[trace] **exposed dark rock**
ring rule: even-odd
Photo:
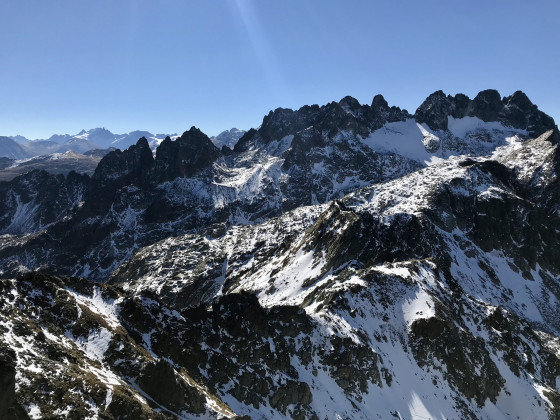
[[[482,91],[471,101],[465,94],[458,94],[454,97],[445,95],[441,90],[433,93],[424,101],[416,111],[414,117],[419,123],[425,123],[433,130],[446,130],[448,126],[448,116],[455,118],[476,117],[486,122],[497,121],[507,126],[528,131],[532,137],[537,137],[549,130],[554,130],[555,134],[553,138],[556,143],[560,140],[560,135],[553,119],[538,109],[523,92],[517,91],[512,95],[502,99],[497,91],[489,89]]]
[[[280,412],[285,413],[289,405],[294,405],[298,406],[311,404],[312,400],[312,395],[308,385],[304,382],[298,382],[289,380],[271,396],[270,401],[271,408],[272,407],[279,410]]]
[[[165,138],[157,149],[154,168],[154,175],[159,182],[170,181],[178,177],[190,176],[201,170],[209,167],[220,155],[220,151],[205,134],[195,127],[187,131],[180,137],[173,142],[169,137]]]
[[[187,384],[184,379],[180,378],[169,364],[163,360],[162,359],[145,367],[139,378],[138,383],[141,388],[156,401],[166,407],[174,411],[180,411],[184,409],[191,413],[197,414],[205,412],[204,404],[206,400],[192,387]]]
[[[401,110],[399,107],[393,106],[389,107],[387,102],[382,95],[376,95],[372,101],[371,107],[376,120],[376,124],[371,127],[374,129],[382,126],[385,122],[389,122],[406,121],[404,120],[414,117],[405,110]]]
[[[442,320],[436,317],[421,319],[412,322],[410,335],[411,347],[415,357],[420,366],[431,365],[434,358],[440,360],[446,367],[446,376],[449,381],[456,386],[459,391],[469,399],[474,399],[479,406],[483,406],[488,399],[494,403],[505,382],[491,358],[489,353],[483,341],[458,328],[451,322]]]
[[[513,95],[503,98],[503,107],[500,111],[498,118],[505,123],[514,127],[526,130],[536,137],[550,130],[555,131],[551,140],[558,144],[560,137],[557,126],[552,118],[539,110],[537,106],[530,101],[526,94],[521,91],[516,91]]]
[[[448,126],[448,117],[451,113],[452,105],[452,101],[440,90],[431,94],[420,106],[415,112],[414,117],[419,123],[425,123],[433,130],[445,130]]]
[[[121,183],[128,182],[137,183],[140,178],[152,167],[154,161],[153,156],[146,138],[142,136],[136,144],[123,151],[119,150],[115,150],[106,155],[100,162],[93,176],[93,180],[97,182],[105,183],[121,179]]]
[[[468,115],[477,117],[486,122],[498,120],[498,115],[503,106],[500,95],[496,90],[489,89],[480,92],[472,101],[469,108]]]
[[[334,367],[333,377],[338,385],[343,389],[345,393],[354,397],[359,401],[363,398],[360,396],[367,392],[368,384],[371,383],[381,386],[381,378],[378,366],[378,355],[369,347],[362,345],[358,345],[348,338],[333,337],[330,342],[332,348],[328,351],[322,351],[322,361],[326,364]]]
[[[0,418],[17,420],[29,418],[22,406],[17,402],[15,389],[16,383],[15,379],[16,373],[15,363],[16,355],[14,351],[8,348],[3,345],[0,349],[0,390],[3,390],[0,393]]]

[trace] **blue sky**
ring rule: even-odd
[[[521,89],[543,110],[560,122],[560,30],[560,4],[559,0],[519,1],[381,1],[285,0],[281,1],[217,0],[118,0],[1,0],[0,13],[0,135],[21,134],[35,139],[57,133],[70,133],[101,126],[118,133],[140,129],[160,133],[182,132],[195,124],[210,136],[233,126],[244,129],[258,126],[268,111],[278,107],[297,108],[306,104],[324,104],[351,94],[363,103],[370,103],[374,95],[381,92],[389,103],[413,111],[431,92],[440,89],[449,94],[464,93],[473,98],[480,89],[495,88],[504,96]]]

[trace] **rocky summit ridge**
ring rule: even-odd
[[[380,94],[367,106],[350,97],[322,106],[305,106],[297,110],[278,108],[265,116],[260,127],[244,133],[232,147],[219,147],[195,126],[174,140],[168,137],[153,151],[144,137],[126,150],[115,150],[102,158],[93,175],[55,175],[37,170],[0,184],[0,381],[6,390],[0,399],[0,418],[181,418],[410,419],[560,419],[560,163],[558,126],[520,91],[503,98],[494,90],[485,90],[472,99],[435,92],[413,114],[387,103]]]

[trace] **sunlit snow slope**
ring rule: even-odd
[[[411,115],[376,96],[370,106],[349,97],[326,105],[270,111],[259,128],[247,131],[232,147],[217,148],[207,136],[194,127],[176,139],[164,138],[154,154],[146,137],[124,151],[115,151],[102,158],[93,176],[54,176],[39,171],[0,184],[0,341],[0,383],[7,384],[0,406],[0,416],[83,418],[232,418],[245,415],[255,419],[560,419],[560,164],[558,128],[521,91],[504,98],[490,89],[472,98],[435,92]]]

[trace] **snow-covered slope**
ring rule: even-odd
[[[194,127],[176,139],[163,139],[154,154],[147,137],[123,151],[117,150],[102,158],[91,179],[29,174],[0,185],[4,235],[0,236],[1,303],[0,333],[12,352],[0,350],[0,359],[6,360],[5,382],[14,385],[0,411],[65,416],[118,418],[123,411],[145,418],[207,418],[246,415],[256,419],[286,418],[401,419],[558,419],[560,411],[560,259],[560,164],[558,127],[520,92],[504,98],[494,91],[483,91],[473,99],[435,92],[411,115],[376,96],[370,107],[349,97],[326,105],[270,111],[259,128],[247,131],[232,148],[218,149],[207,136]],[[20,272],[47,270],[111,283],[103,287],[79,280]],[[55,393],[59,379],[70,385],[64,397]],[[62,372],[39,381],[36,374],[40,370]],[[77,381],[84,369],[95,373]],[[39,398],[29,390],[41,389]]]
[[[556,183],[557,147],[549,142],[550,132],[538,139],[524,144],[513,143],[498,150],[491,158],[451,158],[393,181],[362,189],[331,205],[298,209],[261,225],[229,228],[216,226],[198,235],[170,238],[138,252],[132,260],[115,272],[112,282],[118,282],[135,294],[150,292],[177,308],[212,302],[221,296],[245,292],[256,295],[262,306],[280,311],[285,304],[301,307],[319,330],[305,335],[311,341],[302,348],[321,348],[327,340],[333,353],[344,339],[343,360],[353,360],[348,366],[339,361],[334,371],[322,365],[327,356],[314,349],[314,360],[295,353],[290,359],[299,379],[307,383],[313,396],[310,410],[321,418],[388,418],[392,415],[413,419],[419,416],[438,419],[481,418],[556,418],[560,375],[558,293],[560,267],[552,255],[560,249],[559,233],[545,236],[549,226],[559,226],[558,214],[544,226],[539,224],[548,204],[519,197],[525,186],[548,171],[545,184]],[[226,401],[233,408],[257,418],[283,417],[264,402],[256,408],[230,396]],[[365,356],[369,369],[359,368]],[[512,220],[500,220],[504,210]],[[533,236],[541,236],[541,242],[533,242]]]
[[[205,419],[234,417],[233,411],[208,389],[191,378],[186,371],[166,358],[158,357],[137,338],[143,319],[137,325],[133,319],[136,302],[117,290],[74,279],[63,279],[51,276],[30,275],[15,281],[0,281],[0,358],[3,362],[0,379],[5,386],[0,405],[0,417],[13,419],[32,418],[126,418],[132,416],[142,419],[200,418]],[[183,318],[177,313],[162,309],[160,321],[164,323],[166,318]]]
[[[453,156],[467,155],[476,156],[491,154],[496,148],[515,141],[521,141],[527,138],[528,131],[505,126],[498,122],[485,122],[476,117],[465,117],[458,119],[448,116],[448,130],[433,131],[425,124],[421,124],[412,119],[401,122],[387,123],[362,141],[378,153],[394,153],[411,159],[424,164],[431,164]]]

